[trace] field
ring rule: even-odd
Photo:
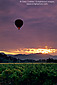
[[[49,64],[44,63],[40,64],[42,63],[37,64],[36,62],[36,64],[32,63],[26,63],[28,64],[24,63],[25,64],[19,63],[21,64],[0,64],[0,85],[57,85],[57,64],[51,63],[52,64],[48,63]]]

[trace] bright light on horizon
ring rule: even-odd
[[[33,48],[22,48],[24,49],[21,48],[16,50],[12,50],[4,51],[0,51],[0,53],[3,52],[2,53],[15,55],[16,54],[27,54],[36,53],[49,54],[53,54],[51,55],[56,54],[57,54],[57,49],[50,49],[46,47],[47,48],[37,48],[39,49]]]

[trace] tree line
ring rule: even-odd
[[[40,62],[47,63],[57,63],[57,59],[50,58],[46,59],[32,60],[34,59],[27,59],[23,60],[15,58],[11,56],[7,56],[6,54],[1,54],[0,52],[0,63],[31,63],[29,62],[34,63],[42,63]]]

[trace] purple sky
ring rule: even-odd
[[[19,0],[0,0],[0,50],[18,49],[21,48],[34,48],[43,47],[47,45],[49,47],[56,48],[57,50],[57,1],[55,0],[54,0],[55,2],[54,4],[50,4],[46,6],[28,6],[25,4],[19,2]],[[21,30],[18,30],[14,23],[17,18],[18,20],[18,18],[22,19],[24,21],[24,25],[22,26]]]

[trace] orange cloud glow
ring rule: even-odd
[[[21,47],[20,49],[14,50],[4,51],[0,51],[0,54],[2,52],[6,54],[13,54],[11,55],[20,54],[25,54],[36,53],[49,54],[53,54],[57,53],[57,49],[53,49],[43,48],[44,49],[40,48],[36,49],[37,48],[24,48],[22,49]]]

